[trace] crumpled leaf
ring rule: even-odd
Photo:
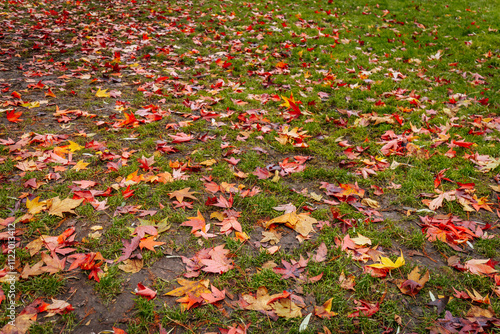
[[[136,273],[140,271],[143,267],[143,259],[127,259],[118,265],[118,268],[125,272],[130,273]]]
[[[265,227],[268,228],[273,224],[283,223],[288,227],[293,229],[304,237],[308,236],[310,232],[314,231],[312,225],[318,223],[316,219],[305,213],[298,214],[294,211],[275,218],[265,223]]]
[[[272,303],[272,307],[278,316],[288,318],[302,317],[302,315],[301,308],[297,306],[294,302],[287,298],[282,298],[284,299],[280,299],[276,302]]]
[[[140,283],[138,283],[137,286],[136,290],[135,288],[135,293],[140,296],[144,297],[149,300],[156,298],[157,292],[147,287]]]
[[[398,287],[402,293],[408,295],[413,296],[417,295],[420,290],[424,287],[425,283],[427,283],[430,277],[428,269],[422,276],[417,265],[408,275],[408,280],[399,279],[395,281]]]
[[[314,314],[319,317],[328,319],[339,314],[332,311],[331,310],[333,299],[334,298],[330,298],[321,306],[315,306],[314,309]]]

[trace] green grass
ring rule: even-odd
[[[30,1],[0,5],[11,25],[1,40],[6,72],[0,126],[0,234],[7,233],[5,219],[17,218],[16,272],[41,260],[40,251],[66,259],[65,270],[52,274],[39,272],[17,282],[23,302],[66,300],[76,308],[94,305],[96,310],[120,310],[77,316],[83,312],[72,312],[33,324],[29,332],[38,333],[81,331],[86,323],[125,328],[128,333],[157,333],[161,324],[169,332],[217,332],[219,328],[250,324],[249,332],[298,333],[303,317],[332,297],[333,318],[324,320],[313,315],[305,333],[319,333],[325,325],[332,332],[380,333],[392,327],[395,331],[425,333],[444,315],[427,306],[430,294],[451,296],[466,289],[490,295],[492,308],[500,311],[493,275],[475,275],[446,266],[449,256],[459,256],[462,264],[471,259],[500,260],[497,225],[500,195],[489,186],[498,186],[499,118],[499,34],[500,13],[495,2],[455,0],[446,2],[410,1],[246,1],[162,2],[158,1],[41,3]],[[223,303],[197,305],[182,311],[176,297],[166,296],[187,273],[187,260],[220,245],[229,251],[230,271],[214,273],[198,270],[189,280],[209,280],[212,285],[227,292]],[[242,296],[265,286],[272,295],[286,291],[305,299],[301,317],[287,319],[246,309]],[[166,223],[170,226],[153,237],[164,244],[152,251],[142,245],[128,255],[143,259],[144,268],[135,275],[121,271],[117,262],[138,226]],[[377,262],[368,256],[359,263],[341,247],[347,234],[354,240],[360,233],[372,242],[355,251],[396,259],[402,251],[407,263],[382,277],[372,277],[364,267]],[[470,245],[452,233],[431,243],[420,221],[424,216],[443,218],[450,215],[457,231],[469,227]],[[295,222],[285,221],[267,227],[267,221],[285,214],[278,207],[290,204],[321,223],[306,238],[293,230]],[[415,265],[430,270],[430,279],[415,298],[402,295],[393,280],[405,279]],[[89,202],[56,214],[49,208],[51,198],[88,198],[108,188],[109,196],[95,195],[97,201],[106,201],[106,209],[98,210]],[[88,278],[90,270],[69,269],[75,258],[94,252],[105,257],[100,282]],[[300,277],[285,279],[268,265],[283,267],[282,260],[292,263],[307,260]],[[180,226],[200,212],[214,237],[194,236],[189,226]],[[249,240],[237,239],[235,231],[221,232],[219,217],[235,217]],[[360,300],[372,303],[381,301],[379,310],[371,316],[350,317]],[[285,125],[306,132],[301,148],[294,137],[284,144],[277,141]],[[454,298],[445,308],[456,317],[464,317],[473,302]],[[197,199],[183,198],[190,204],[178,209],[170,193],[189,187]],[[158,292],[152,301],[131,294],[138,281]],[[73,279],[92,287],[87,304],[70,286]],[[292,96],[302,115],[292,119],[282,97]],[[355,277],[355,291],[343,289],[339,283],[341,272]],[[26,199],[49,200],[39,213],[30,214]],[[279,244],[262,243],[263,233],[273,229],[282,236]],[[22,111],[21,122],[15,124],[2,115],[11,110]],[[39,251],[24,248],[32,241],[50,236]],[[450,195],[432,211],[429,204],[443,191]],[[324,262],[314,260],[322,242],[328,247]],[[73,181],[98,181],[96,186],[79,190]],[[213,205],[221,197],[234,199],[229,208]],[[263,179],[254,174],[257,168],[268,168],[271,177]],[[155,159],[149,171],[141,167],[142,156]],[[157,150],[158,140],[175,149],[175,153]],[[69,139],[86,148],[68,152]],[[90,165],[76,172],[72,166],[82,159]],[[0,269],[8,265],[8,254],[0,254]],[[41,107],[29,109],[19,104],[38,101]],[[117,96],[95,97],[98,88]],[[364,195],[350,194],[356,186],[364,190]],[[70,227],[76,228],[72,236],[60,235]],[[435,188],[435,178],[442,172],[441,184]],[[57,98],[44,95],[50,86]],[[35,177],[37,188],[24,183]],[[129,198],[123,192],[129,186],[134,193]],[[170,173],[176,180],[157,179]],[[180,132],[194,138],[183,142]],[[464,252],[449,247],[454,241]],[[98,227],[99,237],[88,237]],[[490,161],[491,171],[480,170]],[[461,184],[474,184],[456,192]],[[316,283],[307,279],[323,275]],[[214,158],[214,165],[200,164]],[[46,34],[47,26],[58,35]],[[300,166],[301,157],[311,157]],[[34,87],[40,79],[44,87]],[[7,248],[6,236],[0,242]]]

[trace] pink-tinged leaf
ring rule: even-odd
[[[323,275],[323,272],[318,275],[312,277],[308,277],[308,282],[314,283],[317,282],[322,279]]]
[[[252,174],[257,176],[259,180],[260,179],[266,179],[272,176],[272,175],[268,170],[264,168],[258,167]]]
[[[136,290],[135,288],[135,293],[140,296],[144,297],[149,300],[154,299],[156,296],[157,292],[147,287],[140,283],[138,283]]]
[[[315,262],[324,262],[326,259],[327,254],[328,250],[325,243],[323,242],[318,248],[317,253],[313,256],[312,260]]]
[[[83,180],[80,181],[73,181],[73,183],[77,185],[82,189],[86,189],[91,188],[99,184],[93,181]]]
[[[142,225],[144,226],[140,226],[136,227],[136,228],[132,234],[133,235],[138,234],[136,235],[143,239],[146,233],[152,236],[154,236],[158,235],[158,231],[157,231],[156,227],[148,225]]]
[[[115,262],[120,262],[125,260],[129,258],[132,254],[132,252],[138,248],[141,238],[140,236],[135,236],[134,238],[129,241],[127,240],[122,240],[124,247],[122,250],[122,254],[119,259]]]
[[[208,303],[213,304],[224,299],[225,297],[225,289],[221,290],[217,289],[216,287],[212,285],[211,288],[211,293],[201,293],[200,296]]]
[[[181,132],[174,135],[169,134],[169,136],[173,139],[172,143],[177,143],[188,142],[195,138],[193,137],[195,136],[184,134],[186,133]]]

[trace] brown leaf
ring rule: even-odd
[[[175,191],[169,194],[170,198],[171,199],[175,197],[178,202],[183,202],[184,198],[190,198],[194,200],[198,200],[197,198],[192,195],[198,193],[196,192],[190,192],[190,187]]]
[[[126,259],[122,263],[118,265],[118,268],[125,272],[130,273],[136,273],[140,271],[143,267],[143,259]]]
[[[262,286],[258,288],[255,296],[252,294],[246,294],[242,295],[242,299],[248,303],[249,305],[245,307],[245,309],[252,310],[260,311],[265,310],[270,310],[272,309],[271,305],[268,305],[271,301],[283,294],[279,294],[269,295],[267,288]]]
[[[288,318],[302,317],[302,315],[301,308],[297,306],[294,302],[287,298],[282,298],[284,299],[281,299],[276,302],[272,303],[272,307],[278,316]]]
[[[314,309],[314,314],[319,317],[322,318],[326,318],[328,319],[338,314],[332,311],[331,310],[333,298],[331,298],[325,302],[322,306],[315,306]]]
[[[340,285],[343,289],[355,291],[355,287],[354,289],[355,283],[355,276],[353,275],[349,275],[347,278],[345,275],[343,271],[342,271],[339,277],[339,281]]]
[[[43,268],[44,272],[52,273],[56,273],[60,271],[63,271],[65,266],[66,258],[59,260],[59,259],[55,253],[53,258],[48,254],[45,252],[42,253],[42,259],[44,263],[48,266],[44,267]]]
[[[40,261],[34,265],[31,268],[27,262],[21,274],[21,278],[26,279],[31,276],[36,276],[44,273],[45,271],[42,267],[44,262],[42,261]]]
[[[466,317],[472,317],[477,318],[479,317],[492,318],[496,317],[495,313],[490,305],[488,309],[484,309],[478,306],[472,305],[470,310],[467,312]]]
[[[313,224],[317,223],[316,219],[305,213],[298,214],[294,211],[275,218],[265,223],[265,227],[267,228],[273,224],[283,223],[287,226],[293,229],[300,234],[305,237],[311,232],[313,231]]]
[[[417,295],[420,290],[424,287],[425,283],[427,283],[430,277],[428,269],[422,276],[417,265],[408,275],[408,280],[396,280],[398,287],[402,293],[408,295],[413,296]]]
[[[36,314],[31,313],[28,313],[17,316],[15,319],[14,324],[13,326],[9,323],[4,326],[0,332],[3,334],[23,334],[27,332],[30,327],[34,322],[33,317],[36,317]]]

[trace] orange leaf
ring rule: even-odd
[[[23,120],[18,118],[22,115],[22,112],[15,113],[15,109],[14,109],[10,111],[7,111],[7,117],[8,121],[15,123],[22,121]]]
[[[156,237],[152,236],[150,237],[141,239],[139,246],[141,250],[144,248],[146,248],[150,250],[155,251],[154,247],[157,246],[159,246],[165,244],[165,242],[158,242],[153,239]]]

